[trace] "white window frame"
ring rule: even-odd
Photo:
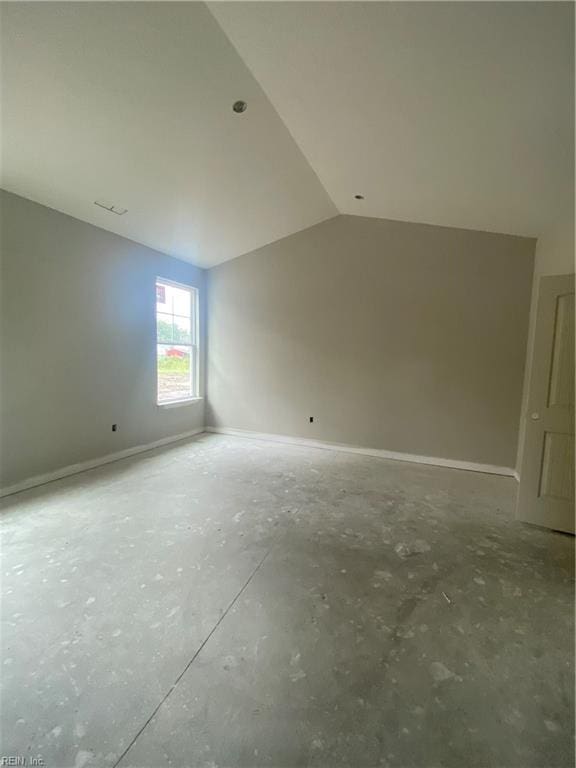
[[[199,307],[199,292],[196,287],[171,280],[157,275],[154,284],[155,332],[156,388],[156,403],[159,408],[170,408],[189,404],[202,399],[200,391],[200,373],[199,369],[200,361]],[[191,362],[191,393],[188,397],[160,401],[158,387],[158,345],[165,342],[158,342],[158,329],[157,322],[158,316],[156,287],[158,284],[170,286],[187,291],[190,297],[190,322],[191,340],[190,344],[177,342],[177,346],[189,346]]]

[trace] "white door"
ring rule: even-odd
[[[530,377],[524,448],[520,473],[520,486],[516,516],[520,520],[571,533],[575,532],[574,427],[574,341],[574,274],[540,278],[533,357]]]

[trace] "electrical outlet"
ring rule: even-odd
[[[118,430],[118,425],[116,424],[112,424],[112,431],[115,432]]]
[[[309,422],[312,423],[314,422],[314,417],[312,416],[309,417]]]

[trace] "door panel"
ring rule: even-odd
[[[574,534],[574,362],[574,274],[540,278],[533,357],[530,378],[526,428],[517,511],[518,519]]]
[[[574,472],[570,470],[574,463],[574,436],[568,434],[545,432],[544,438],[543,461],[539,497],[551,497],[574,501]]]
[[[557,297],[556,304],[556,316],[554,333],[552,367],[549,392],[548,405],[569,406],[574,404],[574,298],[574,294],[564,294]]]

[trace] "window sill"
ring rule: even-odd
[[[199,402],[203,400],[203,397],[193,397],[180,400],[169,401],[161,403],[157,403],[157,407],[164,409],[175,408],[184,406]]]

